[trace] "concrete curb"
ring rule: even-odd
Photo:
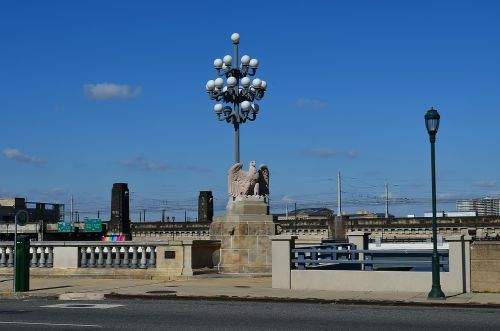
[[[58,297],[59,300],[81,300],[79,301],[90,300],[97,301],[106,299],[105,298],[105,294],[103,293],[63,293],[65,294],[60,294]]]
[[[32,294],[24,292],[21,292],[17,293],[0,293],[0,299],[5,300],[11,299],[13,300],[18,299],[16,300],[23,299],[38,299],[57,300],[59,296],[60,295],[54,294]]]
[[[443,301],[433,301],[427,302],[379,300],[373,299],[369,300],[349,299],[328,299],[306,298],[293,298],[271,297],[249,297],[227,296],[223,295],[215,296],[200,296],[178,295],[174,293],[159,295],[147,295],[110,293],[104,295],[105,299],[116,300],[134,299],[141,300],[194,300],[217,301],[241,301],[264,302],[275,302],[325,304],[363,305],[401,306],[441,307],[470,308],[487,308],[500,309],[500,304],[463,303],[454,303]]]

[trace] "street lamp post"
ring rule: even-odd
[[[218,58],[214,60],[214,65],[218,78],[207,81],[206,88],[209,98],[218,102],[214,107],[218,120],[233,124],[234,128],[234,163],[240,163],[240,152],[239,125],[248,121],[254,121],[259,111],[259,105],[253,101],[262,99],[267,88],[267,82],[255,77],[251,82],[249,76],[255,76],[259,63],[258,59],[251,59],[248,55],[244,55],[241,59],[241,66],[238,62],[238,48],[240,37],[238,33],[234,33],[230,36],[234,46],[234,59],[229,55],[224,56],[223,59]],[[224,79],[221,77],[226,77],[226,85],[224,85]]]
[[[431,162],[432,184],[432,240],[433,244],[432,261],[432,288],[428,295],[428,299],[445,299],[445,296],[441,288],[440,281],[440,269],[439,258],[437,248],[437,231],[436,208],[436,188],[435,165],[435,142],[440,120],[440,116],[437,110],[430,108],[425,115],[425,122],[431,145]]]

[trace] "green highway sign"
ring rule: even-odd
[[[84,220],[84,232],[102,232],[102,220],[100,219],[88,219],[88,218]]]
[[[74,232],[74,225],[72,223],[68,223],[60,222],[58,224],[58,232]]]
[[[29,219],[29,215],[27,211],[25,210],[20,210],[16,212],[15,217],[15,222],[19,225],[23,226],[26,225]]]

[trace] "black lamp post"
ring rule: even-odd
[[[431,146],[431,161],[432,183],[432,239],[433,243],[432,264],[432,288],[428,295],[428,299],[445,299],[445,296],[441,288],[440,281],[440,269],[439,258],[437,248],[437,231],[436,208],[436,189],[435,166],[435,142],[440,120],[440,116],[437,110],[432,108],[425,114],[425,123],[429,135]]]

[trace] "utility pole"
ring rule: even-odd
[[[341,182],[341,175],[339,170],[338,175],[338,216],[342,216],[342,205],[341,207],[342,199]]]
[[[286,202],[285,205],[285,210],[286,220],[288,220],[288,202]]]
[[[71,212],[71,216],[70,218],[72,224],[74,221],[73,215],[74,211],[74,198],[72,193],[70,203],[71,208],[70,206]]]
[[[389,205],[388,188],[388,184],[386,180],[385,185],[385,218],[389,218]]]
[[[139,214],[140,217],[139,222],[140,224],[142,221],[142,211],[140,211]]]
[[[143,221],[145,224],[146,220],[146,209],[143,209]]]
[[[187,222],[187,213],[185,209],[184,214],[184,222]]]
[[[162,210],[162,217],[161,222],[164,223],[165,221],[165,211],[167,210],[163,209]]]
[[[100,212],[98,209],[97,214],[97,218],[100,218]]]

